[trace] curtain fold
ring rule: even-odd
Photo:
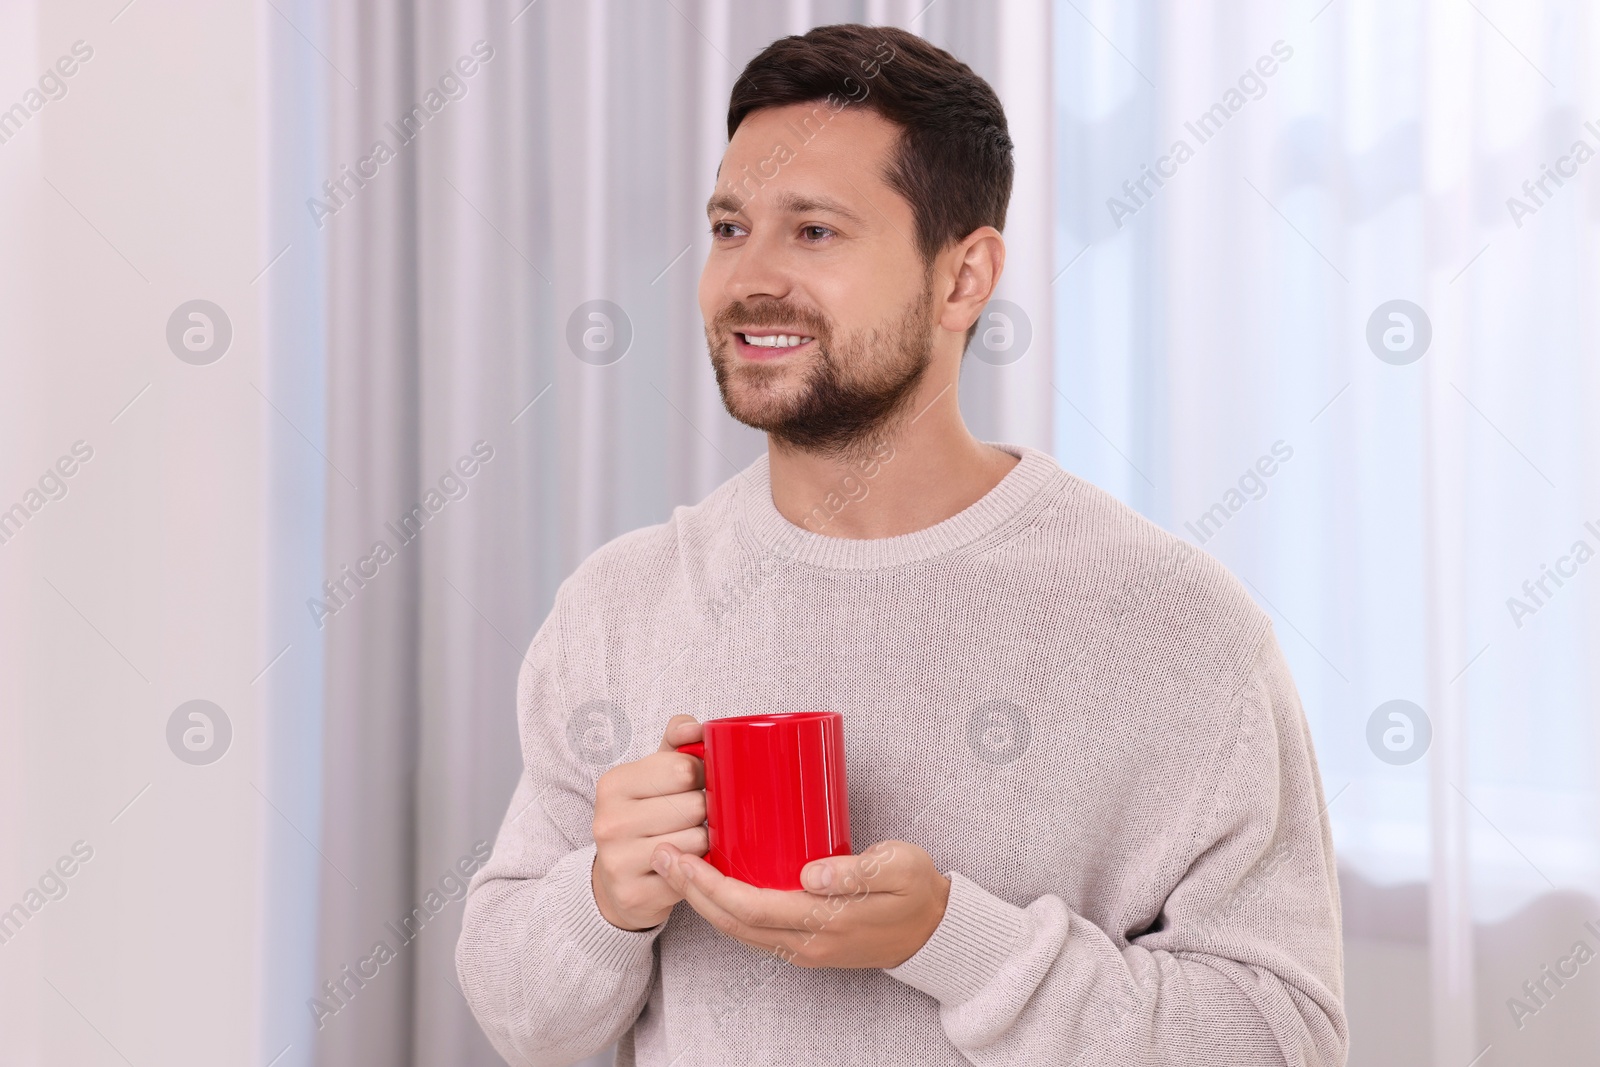
[[[330,213],[319,218],[328,269],[327,448],[334,475],[327,483],[324,604],[328,612],[320,620],[326,654],[321,850],[330,860],[323,868],[317,966],[310,1008],[317,1017],[315,1063],[414,1063],[413,994],[419,955],[385,925],[401,921],[419,895],[420,813],[444,797],[419,795],[418,754],[424,704],[418,668],[423,621],[424,549],[402,540],[404,515],[420,500],[425,426],[420,393],[418,143],[403,143],[404,118],[418,97],[415,73],[416,13],[409,5],[335,4],[329,12],[332,63],[341,76],[331,84],[327,184],[313,194]],[[392,961],[373,959],[379,941],[390,947]]]

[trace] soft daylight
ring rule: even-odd
[[[414,0],[401,4],[300,0],[2,0],[0,50],[0,1067],[700,1067],[813,1064],[975,1067],[1543,1067],[1590,1062],[1600,1042],[1600,504],[1596,285],[1600,278],[1600,0]]]

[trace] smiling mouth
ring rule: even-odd
[[[795,352],[816,341],[813,336],[793,333],[763,333],[735,331],[733,335],[741,355],[748,359],[759,360],[772,359]]]

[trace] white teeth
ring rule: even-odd
[[[746,343],[752,346],[759,347],[780,348],[795,347],[814,339],[810,337],[798,335],[783,335],[755,336],[747,334],[743,336]]]

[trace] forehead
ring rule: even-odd
[[[777,208],[794,197],[774,194],[817,195],[865,207],[865,201],[877,202],[888,189],[884,177],[899,137],[899,128],[870,109],[848,103],[838,108],[825,100],[757,110],[744,118],[729,144],[719,169],[716,200],[730,192],[753,208],[765,201]]]

